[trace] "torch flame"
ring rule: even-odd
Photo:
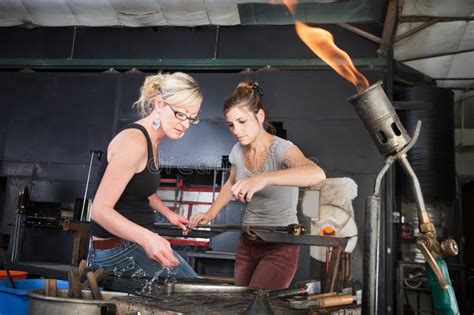
[[[340,75],[356,86],[358,93],[368,88],[369,86],[368,80],[356,69],[349,55],[335,45],[332,34],[323,29],[315,27],[311,27],[303,23],[296,21],[295,26],[298,35],[307,46],[317,55],[331,67]]]
[[[350,57],[347,53],[336,46],[332,34],[325,30],[317,27],[311,27],[299,21],[295,21],[295,25],[296,31],[301,40],[318,56],[331,67],[340,75],[350,82],[356,87],[358,92],[363,91],[369,87],[368,81],[355,67]],[[297,0],[270,0],[272,4],[283,2],[294,17],[296,16],[296,8]]]

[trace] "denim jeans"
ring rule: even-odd
[[[198,277],[197,273],[190,266],[179,254],[174,251],[172,252],[179,260],[179,265],[168,270],[164,269],[160,264],[148,258],[146,252],[137,244],[125,240],[122,245],[114,248],[101,250],[90,247],[88,256],[89,266],[93,269],[97,269],[101,267],[108,271],[111,275],[121,277],[150,278],[157,276],[161,278],[170,277],[181,279],[188,279]]]

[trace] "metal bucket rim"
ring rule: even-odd
[[[35,299],[56,302],[64,302],[74,304],[80,304],[103,305],[108,305],[112,303],[108,300],[90,300],[74,298],[62,297],[57,297],[47,296],[38,292],[44,292],[44,289],[39,289],[37,290],[33,290],[28,292],[28,296]],[[112,293],[115,295],[112,297],[121,296],[134,296],[131,294],[122,292],[110,291],[101,291],[101,293]],[[91,292],[88,290],[82,290],[82,293],[86,292],[89,293]],[[69,289],[59,289],[57,291],[66,291]]]

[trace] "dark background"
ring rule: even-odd
[[[3,185],[0,208],[0,233],[12,234],[18,191],[26,185],[30,186],[32,199],[70,204],[83,195],[90,158],[90,150],[105,150],[109,140],[121,127],[137,118],[131,106],[138,96],[140,86],[148,73],[88,70],[62,71],[56,70],[26,71],[4,69],[0,74],[0,175]],[[235,140],[227,129],[222,113],[223,101],[239,81],[247,79],[257,80],[263,88],[268,119],[282,122],[288,139],[295,143],[307,156],[316,160],[324,169],[329,177],[351,176],[358,185],[359,195],[354,202],[355,216],[359,231],[359,242],[353,254],[353,273],[356,281],[362,281],[362,247],[365,197],[372,193],[375,176],[384,162],[352,107],[346,99],[357,92],[353,86],[329,68],[317,70],[303,69],[296,70],[260,69],[256,71],[187,71],[201,84],[204,95],[200,124],[192,127],[180,141],[164,141],[160,146],[160,160],[162,165],[194,167],[221,167],[221,157],[228,154]],[[170,58],[174,59],[249,58],[314,58],[312,54],[297,37],[292,26],[241,26],[237,27],[220,27],[218,46],[214,46],[216,27],[176,28],[78,28],[73,45],[73,28],[0,29],[0,58],[56,58],[111,59]],[[342,29],[329,25],[338,46],[347,51],[352,58],[375,58],[377,45]],[[361,69],[371,83],[381,80],[391,83],[386,68]],[[98,163],[95,159],[88,197],[92,199],[97,183]],[[389,180],[385,188],[392,189]]]

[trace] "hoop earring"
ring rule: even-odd
[[[161,123],[161,121],[159,115],[157,114],[155,119],[152,122],[152,126],[156,131],[159,127],[160,129]]]

